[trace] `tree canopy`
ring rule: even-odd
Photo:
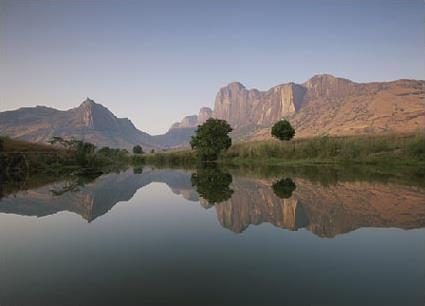
[[[220,152],[230,147],[232,142],[230,136],[228,135],[232,130],[231,126],[224,120],[210,118],[203,124],[198,127],[190,143],[192,148],[196,150],[199,158],[204,161],[213,161],[217,159]]]
[[[295,129],[293,128],[288,120],[282,119],[275,123],[272,128],[271,132],[272,136],[278,139],[283,141],[287,141],[291,139],[295,136]]]
[[[133,153],[136,154],[142,154],[144,153],[142,147],[143,146],[137,145],[133,147]]]

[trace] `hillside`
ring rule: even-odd
[[[141,144],[147,147],[153,146],[150,134],[139,131],[128,118],[118,118],[114,115],[106,108],[87,98],[80,106],[66,111],[61,111],[51,108],[40,106],[33,108],[22,108],[15,111],[9,111],[0,113],[0,134],[24,140],[35,142],[47,142],[51,137],[56,136],[80,139],[91,142],[99,146],[104,146],[130,148],[136,144]]]

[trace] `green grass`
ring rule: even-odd
[[[239,143],[234,145],[228,150],[221,155],[221,162],[242,163],[294,164],[346,163],[373,164],[393,164],[416,165],[425,163],[425,133],[416,133],[418,134],[402,135],[398,134],[373,136],[331,137],[328,136],[282,142],[274,140]]]
[[[193,165],[197,163],[197,158],[195,152],[191,150],[177,150],[175,151],[161,152],[149,154],[145,155],[145,163],[149,164],[161,166],[186,165]]]
[[[280,165],[309,165],[332,164],[347,164],[416,166],[423,170],[425,166],[425,133],[420,133],[406,135],[402,134],[380,135],[371,136],[331,137],[327,136],[293,140],[288,142],[283,142],[275,140],[259,141],[237,143],[221,154],[218,162],[224,164],[246,165],[255,164]],[[150,164],[174,165],[195,164],[197,160],[195,152],[190,150],[181,150],[146,155],[146,162]]]

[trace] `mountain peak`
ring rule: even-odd
[[[79,106],[92,106],[96,104],[94,101],[95,100],[93,100],[88,97],[82,102],[83,103]]]
[[[246,87],[242,84],[239,82],[235,81],[230,83],[225,87],[232,89],[238,89],[236,90],[246,89]]]

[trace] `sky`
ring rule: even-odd
[[[266,90],[275,85],[292,81],[300,83],[319,73],[326,73],[360,82],[396,80],[402,78],[425,79],[425,2],[421,0],[379,1],[319,0],[283,1],[216,0],[88,1],[67,0],[59,1],[39,1],[0,0],[0,112],[26,106],[44,105],[64,110],[78,106],[87,96],[107,107],[118,117],[128,117],[139,129],[154,134],[164,133],[171,124],[186,115],[196,114],[201,106],[213,107],[217,91],[229,82],[238,81],[247,87]]]

